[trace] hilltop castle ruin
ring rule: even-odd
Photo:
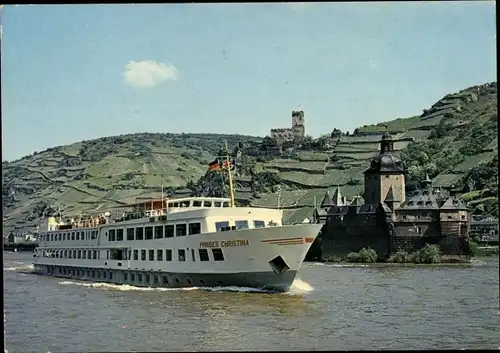
[[[294,142],[299,141],[304,138],[305,134],[304,112],[302,111],[292,111],[292,128],[274,128],[270,130],[270,137],[274,138],[279,143],[290,142]]]

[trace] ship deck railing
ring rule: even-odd
[[[185,211],[203,208],[213,208],[204,206],[198,207],[187,207],[173,207],[143,210],[124,211],[115,209],[115,210],[108,211],[109,216],[103,217],[101,214],[97,217],[85,216],[84,217],[66,224],[66,226],[72,226],[67,230],[78,228],[78,229],[85,228],[96,228],[106,224],[126,222],[132,220],[155,217],[166,217],[170,213]],[[61,228],[53,230],[61,230],[64,228]]]

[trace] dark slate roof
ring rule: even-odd
[[[371,162],[370,167],[364,173],[366,174],[382,172],[389,172],[404,173],[404,169],[403,162],[397,156],[393,156],[391,152],[386,152],[380,154],[373,158]]]
[[[421,190],[403,202],[398,210],[411,210],[426,209],[437,210],[439,209],[439,205],[437,201],[436,197],[433,193],[428,190]]]
[[[404,167],[402,161],[397,157],[392,155],[391,151],[382,151],[384,143],[392,144],[393,138],[387,130],[383,135],[380,142],[382,147],[381,153],[374,158],[371,163],[370,168],[365,171],[365,174],[385,172],[391,172],[404,173]]]
[[[362,206],[365,202],[364,198],[361,196],[356,196],[352,201],[350,204],[352,206]]]
[[[459,199],[454,197],[449,197],[443,204],[440,208],[442,210],[468,210],[467,206]]]
[[[327,212],[328,216],[341,215],[345,215],[347,214],[349,210],[349,206],[332,206]]]
[[[395,201],[394,197],[394,193],[393,186],[391,185],[388,192],[386,197],[384,201],[385,202],[393,202]]]
[[[324,207],[333,205],[333,202],[331,197],[330,196],[329,190],[327,190],[322,201],[321,206],[322,207]]]
[[[392,213],[392,211],[388,205],[384,203],[381,203],[381,206],[384,211],[384,212],[388,213]]]
[[[365,204],[360,207],[358,214],[372,214],[376,213],[377,207],[378,209],[378,204]]]
[[[343,204],[342,196],[340,191],[340,187],[338,185],[337,187],[332,198],[332,200],[333,204],[337,206],[341,206],[345,204]]]
[[[392,141],[393,139],[391,134],[387,131],[382,135],[382,140],[384,141],[388,140],[386,141]]]
[[[436,188],[434,191],[434,195],[438,204],[438,205],[442,205],[444,201],[447,196],[447,194],[440,188]]]
[[[328,212],[328,208],[325,208],[320,207],[316,208],[316,214],[319,216],[326,216]]]

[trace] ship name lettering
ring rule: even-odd
[[[225,248],[230,247],[234,247],[249,246],[249,241],[248,239],[245,239],[241,240],[235,240],[221,241],[219,246],[219,241],[208,241],[200,242],[200,248],[216,248],[221,247]]]
[[[242,240],[223,241],[221,241],[221,247],[231,247],[248,246],[249,244],[249,243],[248,239],[244,239]]]
[[[203,242],[200,242],[200,247],[203,248],[215,248],[219,247],[219,242],[217,241],[207,241]]]

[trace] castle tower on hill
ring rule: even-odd
[[[292,131],[293,129],[295,139],[299,139],[304,137],[305,135],[305,124],[304,113],[301,109],[300,111],[292,111]]]
[[[292,126],[288,128],[273,128],[270,132],[270,136],[280,142],[288,142],[299,141],[303,139],[305,135],[305,122],[304,111],[300,110],[301,111],[292,111]]]
[[[405,192],[405,186],[404,169],[402,161],[391,153],[394,151],[394,144],[392,136],[387,132],[385,132],[380,143],[380,153],[373,159],[369,168],[364,173],[365,182],[364,183],[364,199],[367,204],[374,204],[385,203],[393,210],[399,207],[401,203],[405,201],[406,197]]]

